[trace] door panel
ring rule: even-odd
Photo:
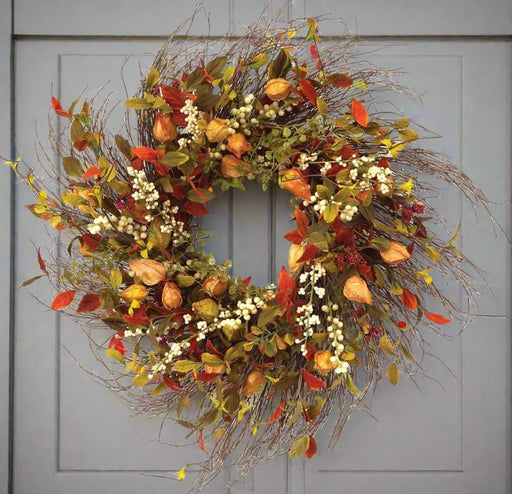
[[[506,493],[510,487],[510,319],[510,250],[502,236],[495,236],[487,220],[476,221],[455,191],[444,189],[440,198],[432,198],[447,209],[446,225],[454,227],[462,212],[463,249],[484,271],[494,295],[482,284],[476,319],[461,337],[454,326],[451,339],[424,334],[431,347],[421,362],[428,378],[404,376],[397,388],[384,382],[367,402],[372,412],[355,411],[335,449],[327,450],[327,427],[318,437],[321,454],[304,464],[284,458],[259,466],[253,475],[229,491],[224,486],[237,472],[224,473],[204,493],[244,492],[313,493],[320,488],[358,493],[389,492]],[[157,477],[179,470],[185,463],[202,459],[195,446],[175,448],[164,443],[187,444],[184,429],[165,423],[160,433],[161,420],[135,416],[118,397],[94,383],[77,362],[97,373],[103,371],[89,351],[87,336],[72,322],[44,308],[25,290],[16,291],[15,386],[15,494],[86,492],[117,493],[150,489],[154,492],[186,492],[187,486]],[[444,137],[422,143],[451,157],[500,204],[492,208],[502,225],[510,224],[510,208],[502,204],[510,200],[510,112],[511,106],[510,41],[501,40],[409,40],[403,43],[363,45],[372,63],[405,71],[399,81],[417,90],[422,101],[399,94],[377,96]],[[50,96],[55,93],[65,106],[83,90],[89,97],[109,81],[97,98],[99,102],[112,91],[112,102],[126,98],[118,76],[123,69],[129,96],[162,40],[142,38],[36,39],[23,37],[16,42],[16,131],[19,154],[29,163],[37,163],[33,142],[35,122],[41,141],[45,140]],[[232,258],[234,273],[260,283],[275,281],[281,265],[286,265],[287,242],[281,237],[292,228],[287,194],[274,190],[264,193],[250,183],[246,192],[232,191],[210,203],[211,214],[203,219],[201,226],[214,234],[207,247],[219,262]],[[33,201],[27,189],[19,187],[16,193],[16,285],[38,273],[33,243],[54,252],[54,237],[21,206]],[[207,3],[214,12],[212,34],[221,34],[255,18],[257,9],[248,2],[217,1]],[[80,22],[80,34],[103,34],[111,24],[113,34],[148,34],[132,21],[112,22],[114,11],[104,10],[102,24]],[[29,0],[16,1],[18,33],[44,32],[45,24],[26,17],[25,8],[40,8]],[[32,293],[48,305],[53,295],[43,281],[30,287]],[[295,15],[311,15],[312,2],[292,2],[288,9]],[[113,111],[110,128],[115,132],[123,128],[123,104]],[[46,15],[60,7],[64,21],[70,2],[51,1]],[[73,25],[62,21],[55,33],[64,33]],[[230,15],[219,17],[216,7],[227,7]],[[398,34],[407,28],[396,22],[391,32]],[[96,337],[107,338],[105,331],[93,330]],[[96,19],[94,8],[82,18]],[[136,8],[129,2],[123,2],[124,9]],[[334,2],[321,2],[327,11]],[[505,19],[495,29],[506,29]],[[179,17],[190,5],[184,2]],[[496,1],[505,11],[509,4]]]

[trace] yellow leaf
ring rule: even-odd
[[[431,284],[432,282],[432,277],[429,275],[430,267],[428,267],[424,269],[424,270],[416,272],[416,278],[418,278],[422,277],[426,283],[427,284]]]
[[[182,480],[186,477],[185,476],[187,465],[185,465],[180,471],[176,472],[177,478],[177,479],[181,481]]]
[[[115,270],[111,270],[110,282],[112,287],[114,291],[118,290],[122,282],[122,275],[120,270],[118,269],[113,269]]]
[[[379,342],[379,346],[383,351],[389,355],[394,355],[394,347],[393,343],[387,335],[384,335],[380,337]]]
[[[136,377],[135,375],[133,380],[136,387],[142,387],[150,381],[150,378],[146,375],[137,375]]]
[[[247,411],[253,408],[254,404],[250,404],[252,405],[246,406],[244,407],[239,410],[237,416],[237,420],[240,422],[243,418]]]
[[[296,34],[296,30],[292,29],[288,31],[287,36],[288,39],[292,39]]]
[[[391,384],[395,385],[398,383],[399,379],[399,371],[395,363],[393,361],[389,366],[386,372],[386,375],[388,379]]]
[[[353,80],[353,85],[357,88],[362,90],[365,91],[368,89],[366,82],[362,79],[360,78]]]
[[[124,363],[124,359],[121,353],[113,348],[110,348],[106,350],[106,355],[112,358],[113,358],[121,363]]]
[[[152,397],[154,397],[158,395],[164,390],[165,390],[167,386],[165,383],[166,382],[161,382],[155,387],[151,394]]]
[[[124,290],[119,294],[121,298],[128,300],[143,301],[148,294],[149,293],[147,289],[144,285],[140,284],[132,284]]]
[[[254,437],[257,433],[258,429],[259,428],[255,426],[252,431],[252,434]]]
[[[399,189],[404,191],[406,192],[408,197],[411,195],[412,190],[413,186],[413,182],[412,178],[410,179],[399,187]]]
[[[346,375],[346,383],[348,388],[351,393],[357,396],[360,393],[358,389],[355,385],[350,374],[348,372]]]

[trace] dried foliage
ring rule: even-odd
[[[193,488],[198,492],[231,461],[242,475],[262,461],[284,454],[310,457],[316,452],[315,433],[333,416],[332,445],[337,441],[349,416],[384,374],[395,385],[401,372],[413,375],[420,367],[412,355],[428,351],[422,335],[427,327],[437,332],[451,319],[427,310],[437,300],[449,316],[466,323],[475,295],[468,270],[476,269],[455,247],[456,231],[446,243],[430,235],[426,227],[443,217],[427,203],[438,191],[430,179],[453,186],[476,208],[489,212],[487,199],[465,174],[441,156],[411,143],[419,137],[406,117],[372,112],[375,95],[391,91],[408,92],[393,80],[393,74],[376,68],[355,54],[355,40],[343,37],[321,42],[313,19],[290,23],[280,30],[273,22],[252,26],[241,38],[216,40],[187,37],[193,18],[171,35],[158,53],[135,98],[125,103],[135,111],[136,132],[127,138],[107,133],[108,104],[100,105],[96,113],[88,102],[65,111],[54,98],[52,108],[70,126],[50,132],[54,152],[63,159],[63,173],[53,169],[57,186],[47,194],[30,173],[25,177],[39,200],[28,209],[58,229],[73,234],[66,257],[39,262],[43,271],[60,291],[51,305],[57,311],[71,306],[86,328],[111,328],[103,345],[91,336],[91,349],[104,366],[105,374],[93,374],[105,386],[119,393],[137,413],[178,420],[208,453]],[[208,201],[230,188],[242,188],[247,180],[257,180],[264,189],[274,183],[292,194],[297,227],[289,233],[291,275],[283,266],[277,286],[258,287],[229,275],[230,262],[219,264],[200,247],[207,235],[197,229],[197,217],[207,214]],[[432,280],[434,276],[458,283],[466,306],[461,308]]]

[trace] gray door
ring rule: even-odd
[[[312,494],[320,489],[338,493],[505,493],[510,491],[510,446],[511,426],[510,249],[484,218],[476,219],[468,206],[450,199],[449,221],[462,216],[463,251],[487,272],[474,322],[461,337],[454,329],[452,340],[426,335],[432,351],[421,361],[429,378],[402,381],[397,388],[383,382],[369,402],[372,415],[362,411],[354,413],[335,449],[327,450],[327,433],[319,434],[320,454],[306,463],[283,458],[261,466],[242,485],[226,490],[227,472],[204,490],[210,494],[230,492]],[[14,291],[14,329],[12,482],[14,494],[125,493],[148,491],[157,493],[186,492],[186,487],[160,477],[202,457],[195,446],[188,446],[182,430],[166,422],[159,436],[160,420],[133,416],[121,400],[98,385],[74,362],[96,369],[85,335],[71,322],[40,306],[25,289]],[[329,12],[346,20],[348,28],[367,38],[368,58],[379,66],[403,70],[402,82],[416,89],[422,101],[396,96],[393,102],[420,123],[444,136],[423,144],[446,153],[493,197],[496,217],[505,227],[510,225],[511,139],[511,68],[512,2],[508,0],[432,0],[428,2],[293,0],[281,14],[292,18]],[[162,39],[194,7],[190,1],[88,0],[14,0],[15,122],[16,152],[28,162],[37,163],[34,149],[35,127],[44,142],[51,94],[68,103],[83,90],[90,96],[101,86],[106,85],[98,100],[113,91],[112,100],[125,98],[119,75],[123,68],[126,81],[138,81],[139,65],[147,68]],[[204,224],[222,236],[210,245],[219,260],[233,258],[235,272],[262,284],[272,279],[287,257],[282,235],[290,229],[286,197],[252,189],[219,198]],[[29,192],[20,186],[15,192],[14,229],[14,287],[38,272],[33,242],[52,251],[52,237],[22,206],[32,201]],[[240,0],[212,0],[204,3],[212,13],[209,27],[203,16],[192,34],[234,35],[259,16],[263,2]],[[0,430],[1,494],[7,492],[7,419]],[[1,231],[9,232],[8,197],[5,193],[0,214]],[[46,285],[31,285],[32,294],[49,304],[52,297]],[[7,257],[3,257],[0,280],[7,294]],[[338,34],[335,23],[320,24],[323,35]],[[1,354],[2,380],[7,374],[8,352],[2,347]],[[120,116],[114,112],[111,129],[120,128]],[[259,210],[253,224],[246,222],[248,213]],[[9,237],[0,236],[4,253],[8,251]],[[0,390],[7,400],[7,379]],[[165,443],[184,445],[178,449]]]

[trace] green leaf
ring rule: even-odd
[[[125,138],[120,135],[116,135],[115,137],[115,141],[118,148],[124,156],[130,159],[132,158],[132,154],[131,147],[129,143]]]
[[[227,56],[222,56],[213,60],[206,65],[206,71],[213,79],[217,79],[221,77],[222,73],[227,61]]]
[[[370,243],[371,246],[375,248],[381,252],[388,250],[390,247],[390,240],[381,237],[377,237],[373,239],[372,239]]]
[[[161,231],[161,227],[163,224],[163,220],[157,216],[152,222],[148,230],[147,242],[153,244],[153,245],[162,249],[166,249],[168,247],[170,240],[170,233],[164,233]]]
[[[215,197],[215,194],[207,189],[200,188],[189,190],[186,197],[191,201],[201,203],[206,203]]]
[[[121,271],[117,268],[112,270],[111,269],[110,282],[110,283],[114,292],[118,291],[122,283],[122,275]]]
[[[219,366],[224,365],[224,360],[223,360],[219,357],[217,355],[205,352],[201,354],[201,359],[206,365],[215,366]]]
[[[339,212],[339,208],[338,203],[334,202],[328,204],[323,212],[323,217],[325,222],[328,223],[332,223],[337,217]]]
[[[70,132],[70,137],[72,142],[74,143],[84,138],[85,136],[85,131],[84,131],[82,123],[76,118],[75,117],[71,125]]]
[[[180,373],[186,373],[192,371],[196,371],[203,365],[201,364],[202,363],[185,360],[177,360],[173,365],[173,370]]]
[[[288,455],[292,458],[297,458],[302,456],[308,449],[310,440],[309,435],[305,435],[295,441],[291,448]]]
[[[407,129],[403,130],[399,130],[398,132],[403,142],[410,142],[414,141],[418,139],[418,135],[414,130],[410,129]]]
[[[281,309],[280,305],[274,305],[272,306],[268,306],[261,311],[258,318],[258,327],[262,328],[274,320],[276,316],[280,313]]]
[[[330,200],[331,195],[331,191],[330,190],[327,186],[320,184],[316,186],[316,192],[318,193],[318,197],[323,200]]]
[[[68,176],[75,177],[82,177],[84,172],[83,171],[80,163],[78,159],[74,157],[63,157],[63,167]]]
[[[139,110],[151,108],[154,104],[147,101],[143,98],[132,98],[125,101],[125,105],[132,109]]]
[[[325,101],[322,97],[318,97],[316,103],[316,104],[318,111],[321,115],[327,115],[329,110],[329,109]]]
[[[24,287],[28,286],[40,278],[46,276],[44,275],[39,275],[34,277],[33,277],[28,280],[24,281],[20,286],[20,287]]]
[[[352,394],[356,395],[356,396],[360,394],[360,392],[356,386],[355,385],[350,374],[348,372],[346,375],[345,381],[346,380],[347,387]]]
[[[175,151],[170,151],[165,154],[159,161],[161,163],[167,166],[172,167],[176,167],[181,165],[185,163],[189,160],[189,155],[181,152]]]
[[[146,78],[146,89],[150,89],[157,85],[159,81],[159,73],[157,69],[153,67],[149,70],[147,77]]]
[[[329,248],[328,241],[324,235],[319,232],[311,232],[310,234],[308,230],[307,241],[315,246],[320,249],[320,250],[325,252],[329,250]]]
[[[291,68],[292,66],[289,52],[285,49],[281,49],[279,53],[275,59],[271,63],[269,67],[269,79],[285,77],[287,73]]]
[[[263,53],[256,55],[247,65],[247,67],[251,67],[257,70],[258,69],[262,67],[268,63],[268,55]]]
[[[399,378],[399,371],[395,363],[393,361],[388,367],[387,372],[386,370],[386,375],[390,383],[394,385],[398,384]]]
[[[410,124],[410,120],[407,118],[402,118],[394,123],[393,126],[397,129],[402,130],[406,129],[409,125]]]

